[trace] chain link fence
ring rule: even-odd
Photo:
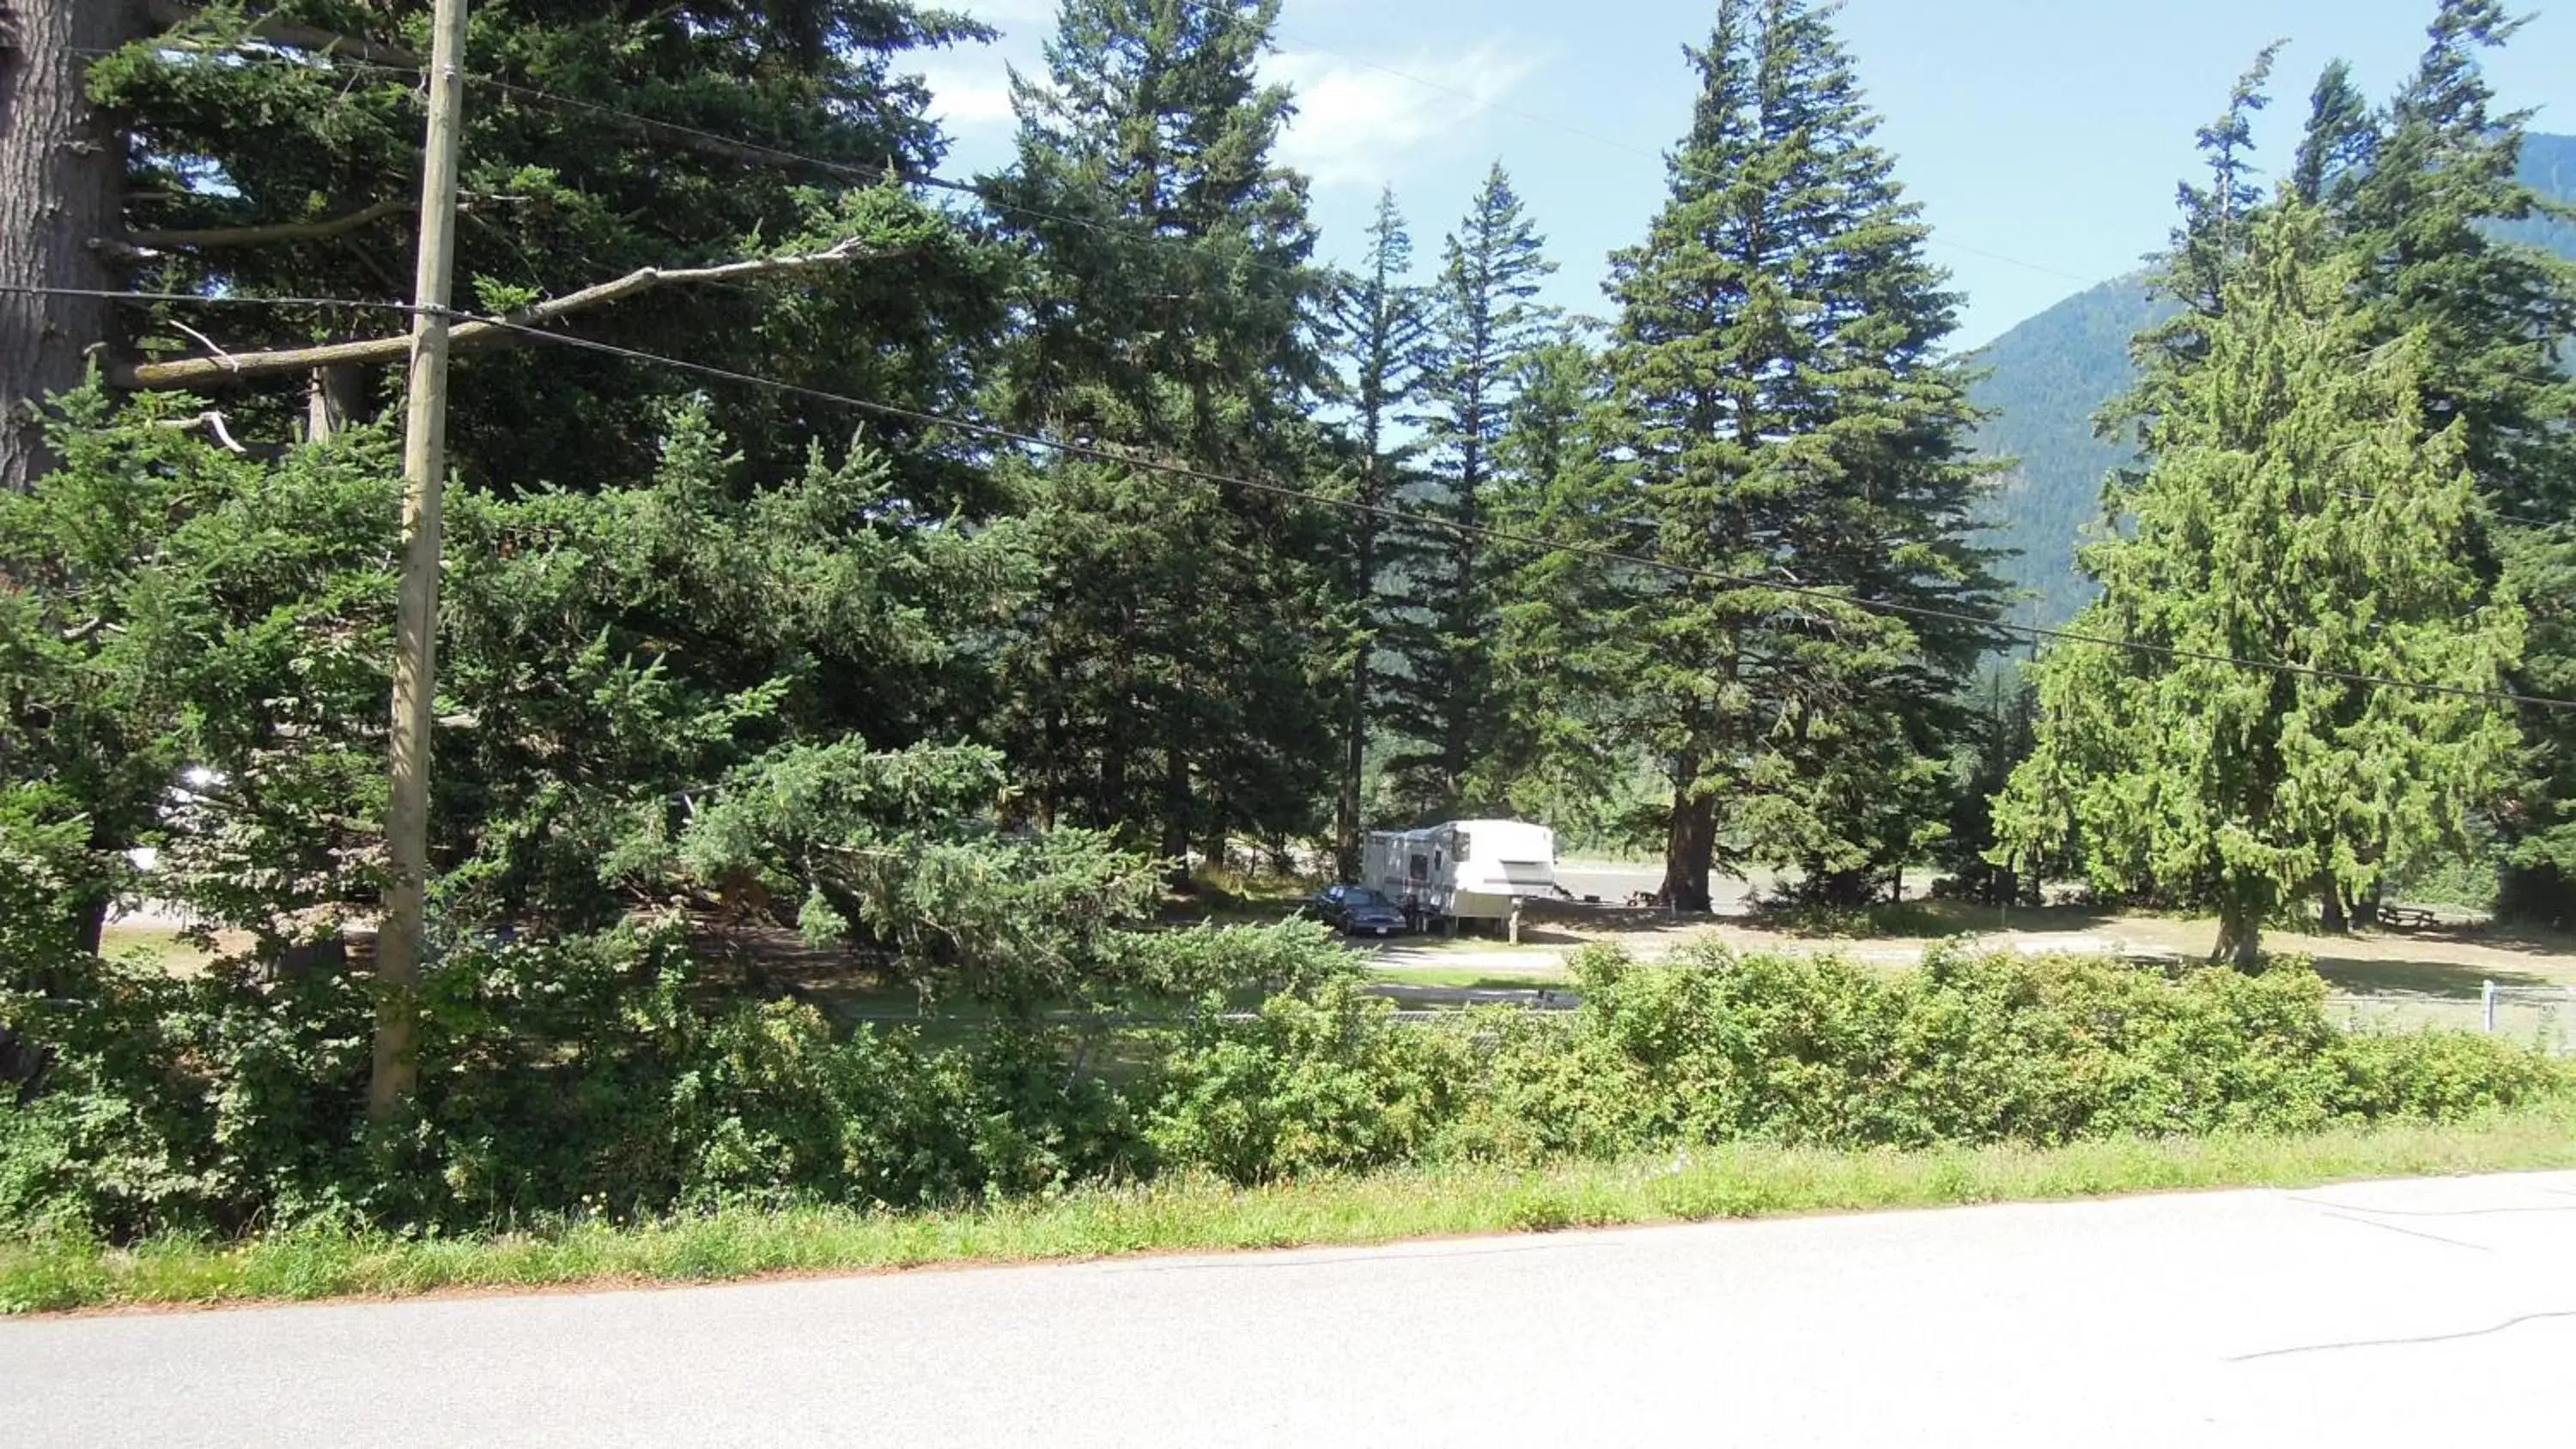
[[[2430,1028],[2477,1032],[2532,1044],[2557,1055],[2576,1056],[2576,987],[2516,987],[2487,982],[2478,999],[2400,995],[2336,995],[2329,998],[2328,1011],[2346,1030],[2398,1032]],[[1457,1025],[1469,1010],[1500,1008],[1567,1025],[1580,1002],[1574,993],[1559,988],[1516,992],[1484,991],[1457,993],[1462,999],[1433,1007],[1407,1006],[1380,1019],[1401,1028]],[[1050,1013],[1037,1022],[1098,1041],[1170,1041],[1194,1023],[1257,1021],[1258,1012],[1236,1011],[1208,1017],[1173,1014]],[[835,1013],[841,1022],[918,1028],[935,1037],[970,1039],[1008,1024],[994,1019],[873,1010]]]
[[[2515,987],[2488,981],[2477,999],[2404,996],[2337,996],[2330,999],[2330,1008],[2344,1025],[2353,1030],[2404,1030],[2432,1027],[2484,1033],[2536,1045],[2557,1055],[2576,1055],[2576,987]]]

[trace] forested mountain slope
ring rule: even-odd
[[[2065,622],[2090,598],[2091,584],[2076,572],[2075,560],[2083,529],[2095,520],[2103,475],[2121,459],[2122,450],[2095,437],[2092,421],[2101,407],[2128,385],[2133,375],[2126,348],[2134,333],[2168,313],[2171,303],[2148,296],[2143,273],[2117,279],[2076,295],[2006,332],[1982,353],[1988,376],[1975,388],[1975,401],[1992,415],[1978,434],[1981,452],[2018,461],[1987,508],[1990,545],[2018,552],[1998,569],[2014,586],[2036,597],[2021,608],[2035,608],[2042,624]],[[2545,196],[2576,203],[2576,137],[2532,133],[2526,140],[2522,169],[2526,181]],[[2576,259],[2576,221],[2536,217],[2507,229],[2514,238]]]

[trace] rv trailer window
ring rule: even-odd
[[[1454,860],[1462,863],[1470,860],[1471,836],[1463,831],[1454,836]]]
[[[1429,863],[1425,856],[1414,854],[1409,859],[1409,877],[1415,881],[1427,881],[1429,874]]]

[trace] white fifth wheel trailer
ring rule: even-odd
[[[1445,823],[1416,831],[1371,833],[1364,844],[1361,884],[1376,890],[1402,907],[1421,927],[1454,930],[1459,922],[1489,920],[1504,924],[1516,940],[1521,907],[1529,898],[1555,895],[1555,843],[1551,829],[1515,821],[1480,820]]]

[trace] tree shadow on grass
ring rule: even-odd
[[[2438,942],[2480,947],[2517,954],[2560,957],[2576,957],[2576,936],[2544,928],[2481,922],[2445,922],[2433,928],[2405,933],[2404,939]]]
[[[2433,962],[2354,959],[2327,956],[2315,959],[2317,969],[2337,990],[2356,995],[2412,995],[2476,1001],[2481,998],[2484,983],[2491,980],[2500,986],[2546,988],[2562,984],[2547,977],[2490,967]]]

